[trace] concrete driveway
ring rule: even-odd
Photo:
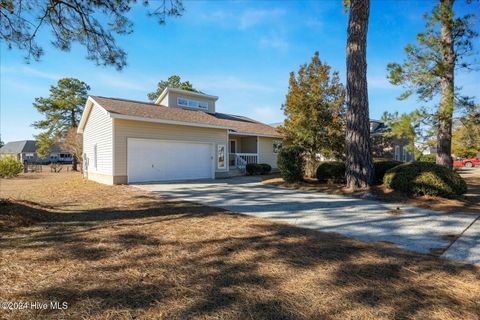
[[[480,220],[474,223],[478,216],[473,214],[445,214],[430,210],[381,202],[315,192],[295,190],[263,185],[258,177],[241,177],[233,179],[186,182],[147,184],[134,185],[139,188],[166,196],[221,208],[231,211],[289,223],[308,228],[326,232],[336,232],[351,238],[370,241],[385,241],[393,243],[402,248],[424,253],[437,252],[442,253],[446,258],[463,261],[480,265],[480,232],[474,232],[474,227],[480,228]],[[461,238],[452,244],[452,238],[462,234],[465,239]],[[391,212],[400,206],[400,212]]]

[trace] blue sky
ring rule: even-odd
[[[345,79],[345,55],[347,15],[343,13],[342,1],[185,1],[186,12],[183,17],[167,20],[167,25],[161,26],[153,19],[146,16],[146,10],[141,4],[128,13],[135,25],[135,32],[127,37],[118,36],[118,42],[128,53],[128,65],[121,73],[110,67],[99,67],[85,59],[86,52],[83,47],[75,46],[67,53],[52,48],[49,43],[49,32],[45,29],[38,39],[46,53],[40,62],[24,63],[22,52],[7,49],[3,42],[0,47],[1,60],[0,81],[0,133],[3,141],[30,139],[37,132],[30,125],[41,117],[32,106],[35,97],[48,96],[50,87],[63,77],[75,77],[88,83],[91,87],[90,94],[146,101],[146,94],[155,89],[157,82],[176,73],[205,93],[218,95],[217,111],[245,115],[267,123],[278,122],[284,118],[280,108],[287,92],[289,72],[298,70],[299,65],[309,61],[315,51],[319,51],[321,59],[340,72],[342,79]],[[370,112],[371,118],[379,118],[384,111],[408,112],[421,105],[414,99],[399,102],[396,98],[403,90],[390,85],[386,79],[386,65],[390,62],[402,62],[404,45],[415,40],[415,35],[424,28],[423,13],[431,10],[436,1],[404,1],[372,0],[368,40],[368,69]],[[465,94],[478,96],[480,77],[478,73],[457,73],[457,84],[462,86]],[[469,6],[459,0],[455,9],[458,14],[480,9],[478,3]]]

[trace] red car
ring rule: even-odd
[[[453,166],[456,167],[465,167],[469,168],[473,167],[480,166],[480,158],[469,158],[465,159],[458,159],[453,162]]]

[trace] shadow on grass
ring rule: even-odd
[[[400,250],[386,244],[359,242],[335,234],[318,232],[229,213],[223,210],[182,202],[161,202],[162,206],[133,209],[106,209],[73,213],[58,213],[23,204],[13,204],[21,212],[30,212],[40,217],[20,238],[12,232],[1,241],[0,250],[12,250],[18,253],[30,252],[29,262],[32,267],[52,264],[51,269],[64,265],[64,270],[58,271],[58,278],[24,290],[21,299],[32,301],[68,301],[70,308],[62,312],[62,317],[126,317],[165,318],[298,319],[345,318],[354,314],[356,318],[388,317],[401,319],[426,316],[430,312],[446,310],[456,317],[467,318],[479,312],[479,306],[474,302],[476,291],[470,292],[470,300],[449,289],[451,279],[459,280],[462,276],[474,282],[480,282],[479,270],[471,266],[454,264],[428,256]],[[59,312],[58,311],[29,311],[38,318],[50,318]]]

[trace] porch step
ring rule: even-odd
[[[228,176],[231,177],[241,176],[245,175],[243,171],[237,168],[230,168],[228,172]]]

